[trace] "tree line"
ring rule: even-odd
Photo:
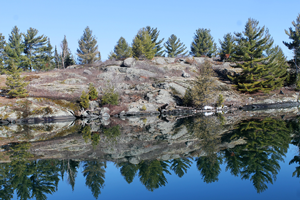
[[[260,27],[258,21],[253,19],[249,18],[245,26],[245,31],[232,34],[230,33],[225,34],[223,40],[219,40],[220,46],[218,49],[209,29],[200,28],[196,30],[189,51],[176,35],[172,34],[164,44],[164,38],[159,39],[159,29],[148,26],[140,29],[134,38],[131,45],[121,36],[114,49],[109,55],[109,59],[123,60],[129,57],[133,57],[137,59],[151,59],[156,56],[177,57],[191,56],[196,57],[212,57],[219,56],[221,60],[236,62],[238,67],[243,69],[242,73],[237,76],[228,78],[237,86],[239,91],[251,93],[259,91],[268,92],[281,87],[284,85],[296,83],[298,89],[300,89],[299,73],[300,53],[300,13],[296,20],[291,23],[294,26],[285,31],[291,42],[283,42],[294,54],[293,59],[288,62],[279,46],[275,45],[273,40],[266,26]],[[67,40],[65,35],[60,45],[61,52],[59,54],[56,45],[54,52],[48,37],[44,35],[39,35],[37,29],[29,28],[26,33],[21,33],[16,25],[12,30],[6,42],[4,36],[0,33],[0,72],[4,73],[11,70],[15,64],[19,70],[30,71],[49,70],[55,68],[65,68],[70,65],[74,65],[76,62],[68,46]],[[101,55],[98,49],[97,41],[90,28],[86,27],[81,37],[78,41],[77,58],[77,64],[90,64],[101,60]]]

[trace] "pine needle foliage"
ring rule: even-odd
[[[289,37],[289,39],[293,41],[289,42],[283,42],[285,46],[287,46],[289,50],[292,50],[294,55],[293,62],[292,61],[293,65],[290,67],[294,67],[292,68],[296,69],[296,84],[299,85],[300,85],[299,71],[300,63],[300,15],[299,13],[295,21],[292,22],[293,27],[291,27],[287,30],[285,30],[285,32]],[[298,89],[300,88],[298,85]]]
[[[190,54],[195,57],[207,56],[210,57],[217,51],[216,42],[215,44],[212,35],[211,37],[210,30],[208,29],[198,28],[200,29],[197,29],[195,34],[194,36],[194,40],[191,45],[191,50]]]
[[[118,105],[119,101],[118,102],[119,98],[119,94],[116,92],[114,87],[112,86],[106,86],[108,87],[104,90],[101,103],[103,104]]]
[[[164,53],[162,45],[161,45],[164,40],[164,38],[160,40],[158,40],[158,38],[160,31],[157,30],[157,28],[151,28],[150,26],[146,26],[146,29],[151,38],[152,43],[156,44],[155,45],[154,50],[155,48],[155,57],[159,56],[163,56],[163,52]]]
[[[141,29],[140,29],[138,33],[135,37],[133,41],[132,47],[132,51],[133,57],[135,57],[137,59],[145,59],[143,58],[151,59],[154,57],[156,52],[155,43],[152,42],[151,37],[148,32],[145,28]]]
[[[89,86],[89,93],[88,93],[91,100],[97,100],[98,96],[98,93],[96,89],[93,84],[94,83],[90,83]]]
[[[268,92],[282,86],[285,79],[286,69],[286,64],[284,64],[282,51],[277,48],[274,49],[272,54],[266,55],[267,51],[271,51],[270,50],[273,44],[273,40],[270,35],[267,29],[258,27],[259,22],[253,19],[249,18],[246,24],[244,33],[235,33],[237,44],[235,54],[232,56],[239,61],[243,61],[237,66],[243,69],[241,75],[234,77],[228,77],[237,84],[237,87],[239,91],[252,93],[260,91],[264,92]]]
[[[111,52],[109,56],[110,61],[111,60],[114,59],[119,60],[123,60],[129,57],[131,57],[132,53],[132,52],[131,48],[123,37],[121,37],[118,41],[116,46],[114,48],[114,52]]]
[[[82,90],[82,94],[80,98],[80,106],[81,104],[82,108],[87,109],[89,108],[89,95],[85,93],[87,92],[83,91]]]
[[[172,34],[168,39],[168,41],[164,44],[165,50],[166,48],[165,53],[167,53],[167,56],[170,57],[175,57],[179,55],[186,56],[187,53],[188,55],[188,51],[186,51],[187,47],[181,42],[180,41],[180,40],[176,35]]]
[[[84,31],[83,35],[78,42],[79,46],[79,47],[77,50],[77,54],[79,63],[82,64],[91,64],[101,59],[99,56],[100,55],[98,49],[97,41],[95,37],[96,36],[92,36],[92,30],[87,26]]]
[[[193,86],[187,95],[191,97],[192,99],[192,104],[197,107],[202,107],[206,105],[211,103],[211,97],[213,92],[213,88],[215,85],[215,79],[213,78],[214,72],[211,64],[207,59],[203,64],[198,67],[199,69],[198,75],[192,84]],[[187,98],[186,99],[186,103],[187,102],[191,101]]]
[[[0,74],[3,74],[4,73],[5,63],[4,65],[5,57],[6,57],[5,54],[5,47],[6,43],[5,38],[0,32]]]
[[[28,96],[28,93],[26,89],[24,88],[30,83],[28,82],[24,82],[24,76],[22,79],[20,76],[22,71],[23,70],[19,68],[19,70],[12,60],[10,60],[8,65],[9,71],[6,71],[7,75],[6,84],[8,91],[9,89],[8,96],[13,97],[20,97],[20,98]]]
[[[232,37],[231,33],[228,33],[224,35],[223,40],[224,41],[219,40],[220,46],[221,46],[219,50],[219,54],[222,60],[226,59],[226,61],[233,61],[232,57],[226,58],[226,54],[230,56],[231,55],[233,54],[234,50],[235,43],[234,45],[235,40],[233,36]]]

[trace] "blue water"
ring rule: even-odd
[[[138,176],[136,176],[131,184],[127,183],[122,176],[119,169],[112,162],[108,162],[105,175],[105,185],[97,199],[151,199],[237,199],[300,199],[300,178],[292,177],[292,173],[297,165],[298,164],[293,164],[289,165],[289,161],[298,153],[297,147],[290,145],[284,161],[279,163],[281,168],[273,184],[267,184],[268,189],[267,189],[261,193],[257,193],[250,180],[243,180],[230,174],[230,172],[225,170],[226,164],[221,164],[221,172],[218,177],[219,181],[208,184],[204,183],[194,161],[183,177],[180,178],[171,171],[171,175],[165,174],[168,182],[166,185],[154,190],[153,192],[147,190],[143,184],[140,181]],[[59,182],[57,191],[51,195],[47,195],[49,200],[68,199],[95,199],[90,190],[85,184],[85,178],[82,173],[83,169],[81,162],[75,185],[74,192],[67,180],[60,180]],[[13,199],[17,199],[16,191]]]

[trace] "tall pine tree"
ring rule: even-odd
[[[19,68],[27,69],[25,68],[26,67],[21,65],[23,64],[22,62],[27,59],[26,58],[23,54],[24,50],[24,45],[22,41],[23,37],[23,32],[22,34],[16,25],[12,30],[10,35],[9,36],[7,45],[5,47],[5,52],[9,60],[13,60],[14,64]],[[12,65],[8,65],[6,70],[10,70],[10,68],[8,68]]]
[[[248,92],[252,93],[254,92],[261,91],[268,92],[276,88],[281,87],[285,78],[284,75],[286,72],[286,64],[282,62],[282,58],[283,54],[278,48],[273,51],[277,53],[273,53],[269,55],[265,55],[271,48],[273,41],[268,31],[263,26],[262,28],[258,27],[259,22],[253,19],[249,18],[246,24],[244,33],[235,33],[237,40],[237,45],[235,54],[232,56],[239,61],[243,61],[237,66],[243,69],[242,74],[234,78],[230,76],[231,80],[235,81],[239,90],[243,92]]]
[[[164,38],[160,40],[158,40],[158,38],[160,31],[157,30],[157,28],[151,28],[150,26],[146,26],[146,29],[151,38],[152,43],[156,44],[155,45],[155,56],[163,56],[164,50],[163,52],[162,48],[163,50],[162,43],[164,39]]]
[[[123,60],[129,57],[131,57],[132,52],[131,48],[123,37],[121,37],[118,41],[116,46],[114,48],[114,52],[111,52],[109,56],[109,59],[112,59]]]
[[[219,54],[222,60],[226,59],[227,60],[232,60],[232,57],[230,57],[233,53],[234,51],[234,45],[235,47],[234,42],[235,42],[234,37],[230,34],[232,33],[228,33],[224,35],[223,40],[224,41],[219,40],[219,42],[221,46],[220,51],[219,49]],[[228,57],[226,57],[226,53],[227,55]]]
[[[294,55],[293,62],[293,66],[296,70],[296,80],[298,88],[300,88],[299,67],[300,69],[300,15],[299,13],[295,21],[292,22],[293,28],[291,27],[287,30],[285,30],[285,32],[289,37],[289,39],[293,41],[289,42],[283,42],[285,46],[287,46],[289,50],[292,50]]]
[[[197,57],[206,56],[210,57],[217,51],[216,42],[215,44],[212,35],[211,37],[210,31],[209,29],[205,29],[201,28],[202,29],[197,29],[195,34],[194,36],[194,40],[191,45],[191,50],[190,54],[193,56]]]
[[[6,43],[5,38],[0,32],[0,74],[4,73],[4,69],[5,67],[4,63],[5,59],[5,47]]]
[[[79,63],[82,64],[91,64],[101,59],[99,56],[100,55],[98,49],[97,41],[95,37],[96,36],[92,36],[92,30],[87,26],[84,31],[83,35],[78,42],[79,46],[79,47],[77,50],[77,54]]]
[[[188,52],[185,50],[187,49],[184,44],[180,42],[180,39],[175,36],[177,35],[172,34],[168,40],[164,45],[165,49],[166,49],[165,52],[166,52],[168,57],[175,57],[179,55],[187,56],[186,55]]]
[[[27,32],[24,36],[24,52],[27,58],[25,63],[24,64],[26,68],[27,69],[31,71],[34,70],[39,70],[44,69],[46,68],[45,63],[46,65],[45,59],[43,55],[47,50],[47,45],[48,39],[45,35],[38,36],[38,30],[30,27],[27,31]]]
[[[155,43],[152,42],[151,37],[148,32],[144,27],[142,30],[141,28],[133,41],[132,47],[132,51],[133,57],[135,57],[137,59],[145,59],[143,58],[151,59],[154,57],[156,52]]]

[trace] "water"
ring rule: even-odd
[[[12,138],[9,132],[5,132],[8,137],[2,139],[2,149],[0,169],[0,199],[101,199],[206,199],[300,199],[300,164],[299,149],[300,123],[297,116],[281,116],[277,117],[259,116],[252,117],[224,116],[217,116],[190,118],[164,121],[147,119],[137,120],[131,119],[125,122],[111,123],[105,126],[96,122],[83,127],[77,125],[69,127],[57,126],[37,129],[37,126],[27,126],[25,135],[23,126],[18,129],[11,127],[15,134]],[[24,141],[16,143],[16,138]],[[47,137],[44,132],[49,132]]]

